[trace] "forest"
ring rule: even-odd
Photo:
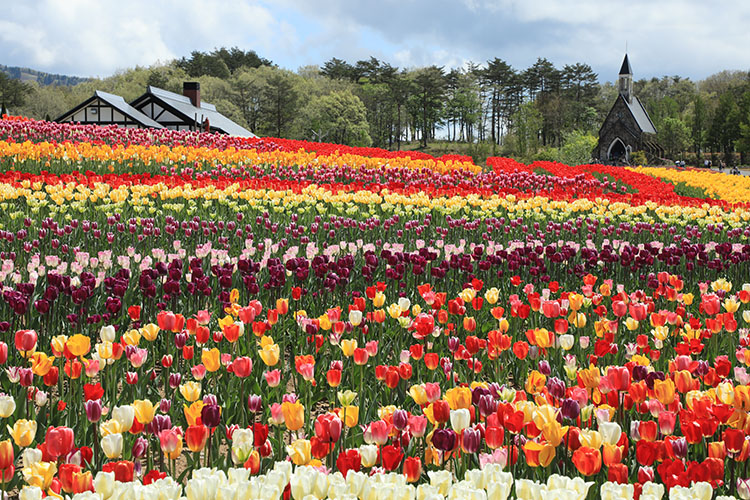
[[[587,162],[597,140],[598,130],[618,94],[614,83],[619,62],[614,60],[612,74],[598,75],[584,61],[559,67],[542,56],[527,68],[515,68],[500,58],[456,68],[439,67],[399,68],[373,57],[351,62],[333,57],[319,66],[306,66],[291,72],[252,52],[235,47],[193,52],[189,56],[148,67],[126,68],[105,79],[71,80],[72,86],[61,78],[22,82],[0,71],[0,102],[10,113],[51,120],[101,90],[123,96],[128,102],[142,94],[148,84],[179,93],[185,80],[201,82],[202,99],[215,104],[218,110],[259,135],[385,148],[430,150],[438,145],[447,151],[468,154],[480,161],[491,155],[503,155],[523,161],[552,160],[570,164]],[[646,107],[658,131],[657,140],[666,150],[667,160],[682,159],[696,165],[709,155],[724,158],[726,162],[748,164],[750,148],[750,72],[725,70],[697,82],[677,76],[635,80],[634,91]]]

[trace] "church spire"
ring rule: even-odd
[[[633,89],[633,74],[627,53],[623,61],[619,74],[619,92],[628,103],[632,103]]]

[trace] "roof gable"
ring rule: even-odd
[[[181,116],[186,123],[196,122],[201,125],[208,118],[210,127],[234,136],[247,137],[257,137],[246,129],[218,112],[213,104],[201,102],[201,107],[194,106],[188,97],[148,85],[147,92],[132,102],[131,105],[141,109],[153,99],[168,108],[173,112]]]
[[[137,123],[146,127],[159,128],[165,128],[160,124],[130,105],[120,96],[97,90],[94,95],[77,106],[55,119],[56,122],[60,122],[66,118],[74,116],[79,111],[85,108],[98,100],[110,106]]]

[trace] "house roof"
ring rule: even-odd
[[[152,86],[148,86],[146,93],[131,103],[137,105],[146,101],[150,97],[162,102],[179,114],[188,122],[196,121],[201,124],[208,117],[210,127],[213,129],[218,129],[230,135],[244,137],[256,137],[253,133],[234,122],[217,111],[215,106],[209,103],[201,102],[201,107],[197,107],[193,105],[189,97],[171,92]]]
[[[626,54],[623,61],[621,68],[619,72],[620,75],[632,75],[633,73],[631,65],[630,66],[628,55]]]
[[[627,107],[630,111],[642,132],[656,134],[656,129],[641,101],[635,96],[632,97],[632,102],[628,102],[628,100],[623,98]]]
[[[164,128],[161,124],[150,118],[126,102],[123,97],[105,92],[96,90],[94,95],[106,102],[133,119],[146,126],[157,128]]]
[[[97,90],[92,97],[83,102],[74,108],[66,112],[55,120],[58,122],[67,117],[76,113],[98,99],[113,107],[131,119],[144,126],[161,129],[163,126],[135,108],[131,106],[120,96]]]

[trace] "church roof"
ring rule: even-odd
[[[642,132],[655,134],[656,130],[645,108],[641,102],[637,97],[633,96],[632,102],[628,102],[628,100],[623,98],[628,108]],[[627,61],[627,55],[626,57],[626,63]]]
[[[633,73],[629,60],[628,55],[626,54],[623,61],[621,68],[619,72],[620,75],[632,75]]]

